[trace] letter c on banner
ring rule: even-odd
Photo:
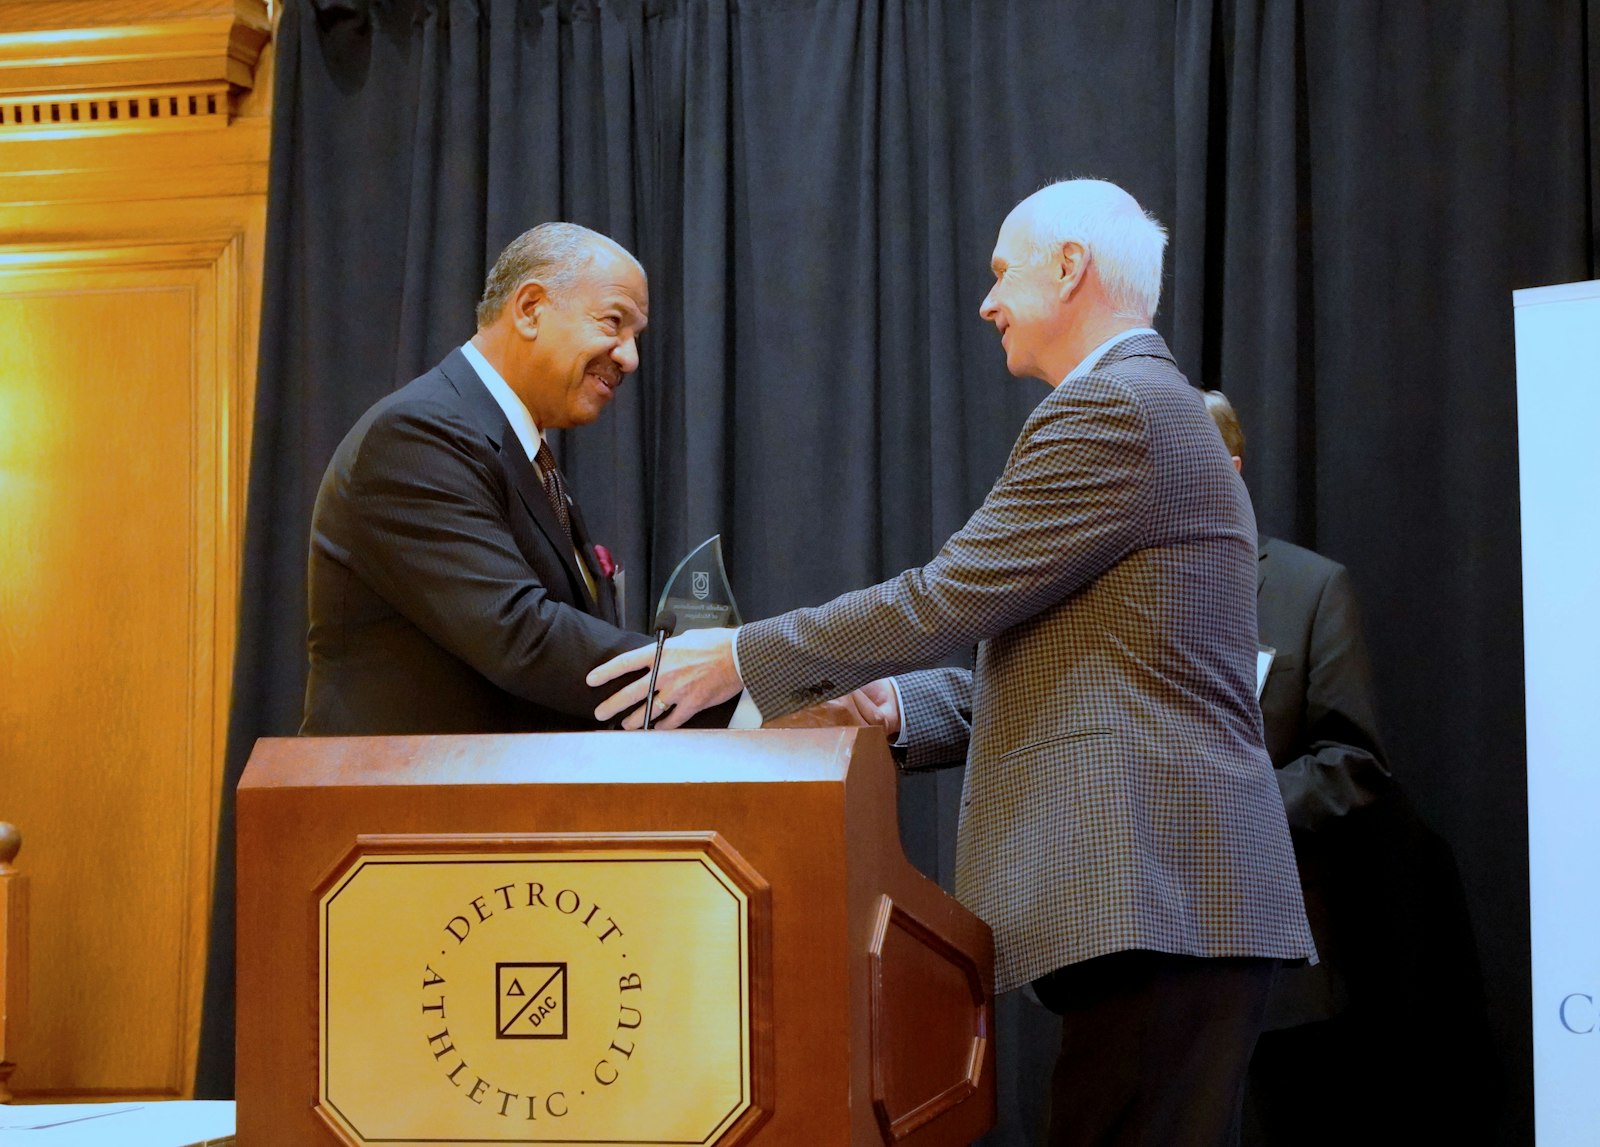
[[[1564,1028],[1574,1034],[1589,1034],[1595,1032],[1595,1024],[1592,1016],[1594,1001],[1594,997],[1581,993],[1571,993],[1561,1001],[1559,1010],[1560,1020]],[[1568,1005],[1575,1000],[1583,1000],[1589,1005],[1591,1014],[1589,1026],[1585,1028],[1580,1028],[1573,1026],[1573,1020],[1568,1017]]]

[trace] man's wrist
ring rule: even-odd
[[[741,627],[735,627],[730,642],[731,658],[735,675],[739,678],[741,689],[738,702],[729,724],[729,729],[742,728],[760,728],[765,721],[749,691],[743,688],[743,678],[740,669],[737,648],[738,635]]]
[[[897,680],[893,677],[888,677],[887,681],[894,700],[894,710],[898,726],[890,743],[892,747],[906,747],[908,743],[906,715],[902,697]]]
[[[731,657],[734,672],[740,683],[740,687],[744,689],[744,676],[740,665],[738,649],[738,640],[743,627],[739,626],[734,628],[730,642]]]

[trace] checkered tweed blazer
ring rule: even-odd
[[[996,934],[998,992],[1065,965],[1122,949],[1147,949],[1209,957],[1314,958],[1281,799],[1264,743],[1255,692],[1257,551],[1252,506],[1197,392],[1188,385],[1159,335],[1137,335],[1111,348],[1094,370],[1053,390],[1030,416],[997,483],[976,513],[929,564],[876,586],[741,628],[737,644],[742,677],[764,716],[774,718],[884,676],[934,664],[957,649],[978,644],[972,676],[945,672],[902,679],[912,764],[936,762],[940,731],[966,725],[947,718],[970,704],[970,737],[958,837],[956,893]]]

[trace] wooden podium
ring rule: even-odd
[[[991,934],[986,926],[908,864],[898,841],[895,771],[881,731],[835,729],[261,740],[238,787],[237,1138],[242,1147],[463,1143],[788,1145],[969,1144],[995,1122]]]

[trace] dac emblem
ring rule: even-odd
[[[710,589],[710,575],[708,571],[694,571],[691,580],[691,592],[696,599],[703,601],[709,597]]]
[[[465,851],[416,851],[415,838],[363,840],[322,894],[322,1080],[318,1107],[347,1144],[611,1144],[712,1143],[751,1111],[749,897],[763,886],[715,835],[679,838],[530,836],[505,839],[460,838]]]
[[[567,963],[517,963],[501,962],[496,964],[497,1003],[496,1008],[496,1039],[567,1039]]]

